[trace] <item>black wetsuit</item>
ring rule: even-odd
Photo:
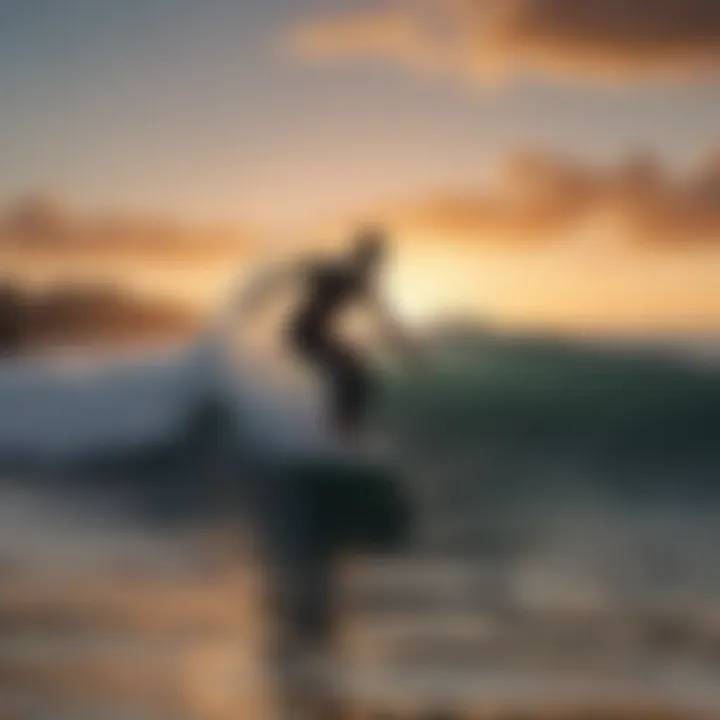
[[[333,424],[341,433],[354,433],[361,428],[372,393],[372,376],[365,364],[353,348],[340,340],[335,333],[335,326],[341,314],[350,306],[367,298],[369,291],[368,279],[364,274],[344,265],[328,263],[316,266],[309,271],[306,278],[306,299],[291,319],[288,329],[288,338],[292,349],[315,367],[329,383],[329,402]]]

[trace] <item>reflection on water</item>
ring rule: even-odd
[[[720,608],[709,601],[699,604],[626,602],[597,579],[591,591],[572,570],[530,560],[461,562],[409,555],[403,558],[354,561],[340,573],[342,621],[339,643],[342,660],[324,668],[340,685],[351,708],[393,709],[415,718],[423,709],[452,706],[473,714],[462,717],[504,717],[503,707],[529,712],[509,718],[562,718],[560,711],[584,706],[637,708],[632,720],[660,719],[665,715],[640,713],[639,704],[697,712],[699,717],[715,718],[720,710]],[[0,696],[8,718],[187,718],[192,720],[273,717],[271,678],[263,658],[271,622],[264,611],[262,567],[244,544],[220,535],[200,532],[162,536],[126,527],[123,532],[132,551],[124,559],[115,547],[105,569],[97,550],[52,569],[18,561],[6,562],[0,594]],[[65,544],[90,543],[106,531],[62,525]],[[137,554],[138,542],[147,544],[148,556]],[[554,715],[532,714],[545,708],[554,708]],[[45,539],[58,542],[57,527]],[[152,559],[162,546],[162,560]],[[610,720],[627,716],[608,713]]]
[[[54,718],[66,711],[68,717],[106,717],[109,710],[117,717],[231,718],[256,716],[263,703],[262,647],[264,622],[258,595],[257,573],[239,569],[152,573],[112,572],[78,570],[38,576],[18,570],[5,580],[0,591],[0,685],[4,706],[22,717]],[[247,715],[238,715],[238,708],[248,708]]]

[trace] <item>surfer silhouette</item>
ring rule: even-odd
[[[337,650],[338,608],[335,571],[338,559],[348,554],[382,551],[401,545],[409,522],[408,511],[391,465],[361,458],[335,463],[332,454],[282,457],[255,447],[254,464],[258,480],[248,486],[267,569],[268,605],[275,631],[269,647],[270,666],[278,684],[280,710],[296,718],[338,719],[343,704],[333,680],[324,673],[336,667],[327,661]],[[219,335],[234,328],[237,320],[256,312],[281,290],[290,286],[298,292],[282,332],[283,346],[300,361],[316,371],[326,396],[328,424],[332,436],[353,445],[364,440],[369,408],[376,392],[375,374],[369,356],[344,336],[346,312],[358,306],[368,308],[386,339],[396,342],[406,339],[382,301],[378,283],[387,252],[387,238],[380,229],[364,229],[356,233],[346,251],[329,257],[303,257],[256,271],[248,284],[244,279],[219,317]]]
[[[345,312],[358,304],[369,308],[385,334],[399,338],[401,334],[381,299],[377,281],[387,253],[387,241],[384,231],[377,229],[364,229],[356,234],[349,250],[338,258],[311,258],[292,263],[259,277],[240,298],[240,312],[251,312],[280,286],[292,282],[299,282],[301,298],[291,313],[285,331],[286,345],[293,354],[316,371],[326,391],[329,422],[333,434],[344,441],[358,441],[365,426],[369,406],[375,394],[374,374],[367,359],[361,351],[344,339],[339,331]]]

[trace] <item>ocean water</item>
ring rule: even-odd
[[[625,708],[641,703],[720,716],[720,481],[720,371],[650,346],[620,347],[464,330],[427,338],[426,364],[407,370],[387,369],[373,430],[391,445],[398,478],[407,487],[416,530],[408,546],[391,557],[355,557],[342,568],[342,683],[353,703],[368,708],[455,706],[478,715],[519,706],[526,711],[614,703]],[[317,453],[321,425],[308,396],[244,366],[228,386],[212,347],[202,346],[152,358],[58,363],[56,359],[4,367],[0,381],[0,709],[10,717],[272,718],[273,691],[261,648],[271,623],[262,594],[265,567],[246,536],[243,508],[228,502],[228,489],[249,480],[257,455],[290,458],[303,449]]]

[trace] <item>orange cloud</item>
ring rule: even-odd
[[[595,79],[623,80],[677,77],[715,77],[720,69],[720,5],[714,0],[408,0],[386,0],[382,9],[313,20],[295,30],[291,45],[304,56],[316,58],[367,56],[389,59],[416,68],[420,67],[476,79],[527,73],[589,77]]]
[[[681,178],[664,168],[659,161],[649,156],[637,157],[614,167],[599,168],[537,152],[517,155],[506,162],[495,184],[485,189],[430,194],[424,197],[396,203],[381,213],[387,223],[402,231],[439,237],[463,237],[478,242],[546,243],[571,237],[598,218],[611,218],[616,229],[632,244],[653,246],[666,245],[670,247],[720,241],[720,155],[710,155],[687,176]]]
[[[229,259],[247,252],[251,245],[250,232],[247,228],[187,226],[170,220],[121,214],[94,216],[80,215],[53,198],[39,195],[21,198],[10,204],[0,214],[0,250],[18,257],[73,260],[89,263],[98,260],[115,260],[171,262],[199,262],[217,259]]]

